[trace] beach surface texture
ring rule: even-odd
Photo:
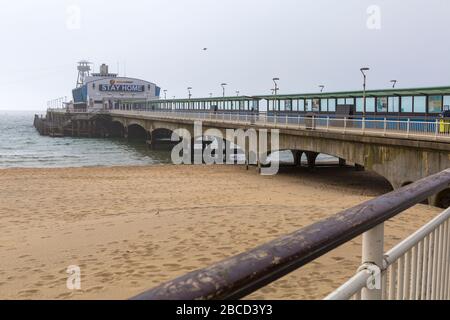
[[[14,169],[0,170],[0,299],[126,299],[173,278],[209,265],[299,229],[343,210],[390,191],[390,186],[384,179],[368,172],[358,172],[352,168],[317,168],[314,172],[303,169],[284,169],[278,176],[260,176],[253,167],[247,172],[244,167],[222,166],[165,166],[61,169]],[[248,299],[321,299],[348,279],[358,268],[361,257],[361,239],[357,238],[319,259],[251,295]],[[386,223],[386,249],[390,248],[439,213],[440,209],[422,205],[418,205]],[[68,290],[67,283],[69,266],[79,266],[81,273],[81,290]]]

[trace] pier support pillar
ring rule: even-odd
[[[302,159],[303,151],[293,151],[294,161],[294,166],[296,166],[301,167],[302,163]]]
[[[76,121],[77,126],[76,124],[77,130],[77,137],[80,137],[80,121]]]
[[[154,146],[153,145],[152,133],[149,131],[147,131],[147,139],[146,143],[147,143],[149,149],[152,150],[153,150]]]
[[[341,158],[339,158],[339,166],[341,167],[345,167],[346,165],[346,160]]]
[[[88,128],[88,137],[91,138],[92,136],[92,122],[90,121],[87,122]]]
[[[315,167],[316,160],[319,154],[320,153],[310,152],[305,152],[307,158],[308,166],[309,169],[313,170]]]

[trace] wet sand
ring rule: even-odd
[[[31,169],[0,170],[0,299],[125,299],[170,279],[221,260],[293,231],[388,191],[390,187],[384,179],[367,172],[358,172],[351,168],[318,168],[314,173],[304,169],[285,169],[276,177],[259,176],[254,169],[247,171],[242,167],[168,166],[125,168]],[[250,299],[321,299],[349,278],[358,267],[361,253],[360,239],[358,238],[252,295]],[[418,205],[389,222],[386,229],[388,249],[440,212],[437,208]],[[81,269],[81,291],[71,291],[66,288],[66,267],[77,264]]]

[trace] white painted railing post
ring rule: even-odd
[[[437,118],[435,121],[435,139],[437,139],[439,131],[439,121]]]
[[[387,126],[387,120],[388,119],[384,118],[384,125],[383,136],[386,136]]]
[[[365,132],[366,124],[366,120],[364,116],[362,119],[362,131],[363,135]]]
[[[410,120],[408,117],[407,124],[407,136],[409,139],[410,131]]]
[[[347,119],[345,116],[344,121],[344,133],[346,133],[347,125]]]
[[[327,118],[326,129],[327,133],[329,131],[330,117],[329,116]]]
[[[381,270],[383,266],[384,250],[384,223],[377,226],[363,234],[362,245],[362,263],[367,266],[370,265],[377,267]],[[364,288],[362,291],[362,300],[381,300],[382,296],[382,287],[373,287],[371,288]],[[370,280],[376,281],[371,285],[381,284],[381,273],[373,275]],[[377,280],[376,277],[380,277]]]

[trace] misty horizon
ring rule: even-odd
[[[3,71],[0,76],[0,110],[45,110],[47,101],[66,96],[70,99],[77,77],[76,65],[79,60],[87,59],[94,63],[95,72],[102,63],[108,63],[110,71],[131,77],[152,81],[167,91],[167,97],[186,98],[188,86],[193,87],[192,97],[221,96],[221,83],[227,82],[227,95],[257,95],[270,94],[273,77],[279,77],[280,94],[318,92],[318,85],[325,85],[325,92],[362,90],[362,80],[359,68],[365,66],[371,67],[368,77],[368,90],[389,88],[391,79],[398,80],[397,88],[405,88],[449,85],[450,63],[447,58],[450,47],[445,40],[447,33],[446,18],[450,12],[450,4],[442,0],[401,2],[348,0],[337,3],[333,1],[256,0],[219,2],[199,0],[186,2],[182,0],[141,2],[131,0],[126,5],[104,1],[62,1],[57,3],[47,0],[37,2],[25,0],[1,4],[0,18],[1,34],[5,49],[0,54]]]

